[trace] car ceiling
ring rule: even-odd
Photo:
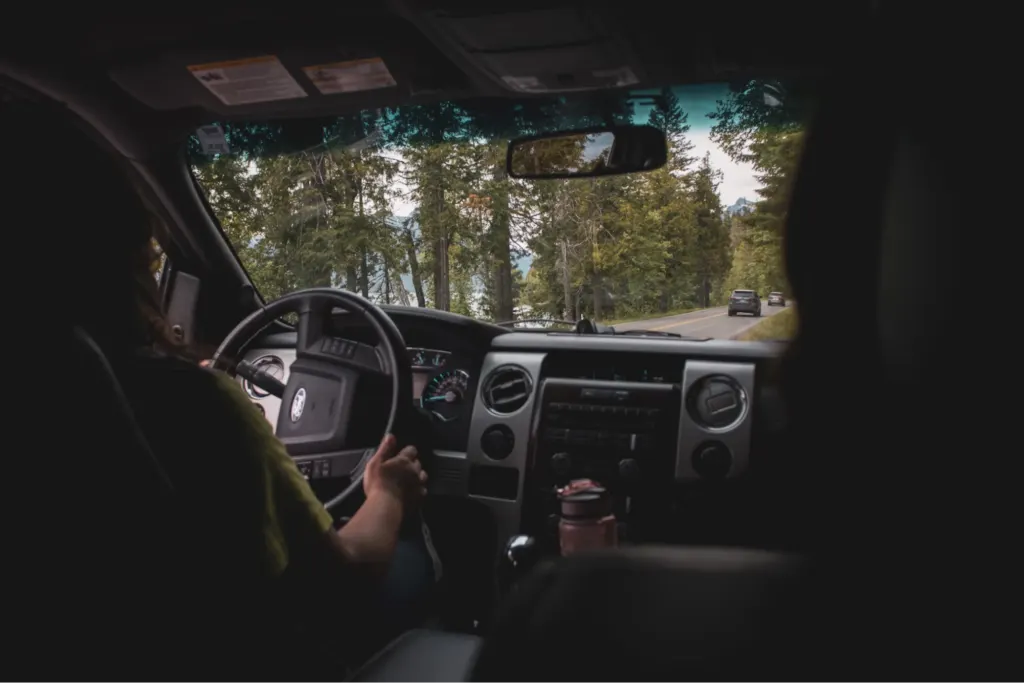
[[[19,80],[53,85],[43,89],[52,95],[64,86],[126,116],[139,119],[146,134],[161,134],[179,138],[199,124],[213,120],[333,115],[363,109],[473,97],[524,97],[524,93],[510,88],[502,77],[538,73],[553,91],[593,86],[580,76],[626,65],[639,80],[630,89],[676,84],[741,80],[765,74],[813,77],[838,44],[833,30],[815,30],[813,26],[843,27],[869,17],[870,5],[850,0],[843,6],[795,2],[670,5],[631,2],[603,8],[599,3],[520,1],[506,5],[458,0],[399,0],[379,3],[336,3],[320,8],[305,5],[291,14],[224,3],[202,8],[167,8],[143,15],[97,9],[59,22],[8,21],[3,29],[4,71]],[[226,107],[203,87],[188,69],[189,65],[275,54],[289,71],[298,75],[302,66],[370,57],[382,57],[398,86],[354,93],[323,95],[307,85],[307,98]]]

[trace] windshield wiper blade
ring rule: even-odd
[[[562,326],[575,327],[577,323],[565,320],[540,318],[531,318],[529,319],[522,319],[497,322],[495,324],[501,327],[506,327],[514,329],[517,325],[545,323],[551,326]]]
[[[682,338],[682,335],[675,333],[651,330],[629,330],[619,331],[617,329],[616,335],[648,336],[656,336],[665,337]]]
[[[706,341],[711,338],[703,337],[685,336],[678,333],[655,330],[626,330],[620,331],[616,330],[615,335],[643,336],[652,337],[667,337],[692,341]]]

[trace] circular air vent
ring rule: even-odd
[[[503,366],[496,369],[489,374],[483,384],[482,391],[482,399],[487,408],[496,414],[505,415],[513,413],[523,407],[529,398],[532,387],[531,377],[523,368],[516,366]]]
[[[284,382],[284,372],[285,368],[284,363],[279,357],[271,355],[268,355],[257,358],[252,364],[256,367],[266,370],[270,375]],[[270,394],[247,380],[243,380],[243,388],[250,397],[258,400],[269,396]]]
[[[742,387],[731,377],[717,375],[703,378],[690,389],[687,399],[689,413],[695,422],[710,430],[728,430],[736,426],[745,417],[747,409],[747,397]]]

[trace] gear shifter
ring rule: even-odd
[[[527,535],[517,535],[510,538],[506,544],[501,560],[501,589],[503,594],[509,593],[518,581],[527,575],[536,565],[540,557],[539,548],[535,538]]]

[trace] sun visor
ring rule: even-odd
[[[256,49],[224,48],[165,51],[147,60],[141,59],[109,69],[110,78],[129,94],[151,108],[161,110],[200,108],[224,117],[250,117],[307,116],[396,105],[418,95],[435,96],[464,93],[468,87],[466,77],[420,35],[416,51],[304,46],[300,48]]]
[[[647,77],[625,40],[607,28],[599,13],[581,8],[553,8],[511,13],[481,13],[474,15],[465,13],[423,12],[421,28],[459,65],[476,71],[506,91],[543,94],[608,88],[641,86]]]

